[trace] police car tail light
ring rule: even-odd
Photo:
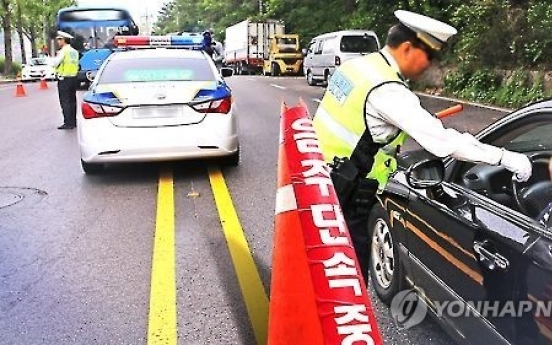
[[[109,117],[118,115],[123,109],[121,108],[103,105],[91,103],[83,102],[81,107],[83,118],[88,119],[103,117]]]
[[[232,97],[226,97],[224,98],[210,101],[193,105],[192,104],[192,108],[198,112],[203,113],[221,113],[226,114],[230,112],[232,103]]]

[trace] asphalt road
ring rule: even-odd
[[[0,273],[0,344],[148,344],[148,324],[153,323],[149,312],[151,300],[152,270],[160,171],[171,171],[174,184],[174,210],[176,326],[177,335],[172,344],[256,344],[267,323],[252,316],[243,287],[236,276],[243,268],[232,259],[233,241],[224,231],[225,221],[221,221],[221,211],[214,201],[220,191],[213,187],[212,170],[220,169],[247,246],[242,253],[253,261],[260,280],[260,293],[269,299],[272,259],[280,107],[282,102],[292,106],[303,99],[311,112],[315,110],[324,91],[324,87],[309,87],[303,78],[275,78],[259,76],[234,76],[229,78],[240,117],[241,163],[237,168],[219,168],[217,161],[196,161],[167,164],[134,164],[109,166],[104,175],[85,176],[80,167],[76,133],[55,129],[62,122],[54,83],[49,83],[49,90],[40,90],[38,83],[25,84],[27,97],[15,97],[15,84],[0,84]],[[407,331],[395,326],[386,307],[373,297],[373,304],[386,344],[450,344],[450,340],[431,319]],[[501,111],[465,105],[463,113],[445,120],[446,124],[466,131],[475,132],[504,115]],[[423,104],[433,112],[455,104],[450,100],[423,98]],[[259,301],[252,308],[259,308],[264,303]]]

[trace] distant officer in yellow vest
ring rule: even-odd
[[[528,156],[481,143],[471,135],[443,127],[441,121],[421,106],[419,98],[408,88],[407,80],[415,80],[429,67],[435,56],[443,50],[447,40],[458,32],[454,27],[434,19],[407,11],[399,10],[394,13],[400,22],[389,30],[386,45],[381,51],[347,61],[334,72],[321,103],[314,116],[313,121],[326,162],[332,162],[335,157],[350,157],[366,129],[372,142],[369,146],[376,149],[368,153],[369,158],[363,170],[369,173],[375,186],[364,201],[369,200],[364,212],[358,212],[356,205],[342,205],[347,223],[363,275],[367,279],[370,245],[367,226],[369,211],[376,200],[376,191],[383,189],[389,175],[395,168],[395,161],[382,153],[382,146],[389,152],[390,145],[402,144],[407,134],[428,151],[439,157],[451,156],[457,159],[503,166],[514,173],[519,181],[525,181],[531,176],[532,168]]]
[[[76,95],[77,89],[79,84],[76,77],[79,69],[79,52],[70,46],[70,41],[74,36],[62,31],[58,31],[56,36],[57,42],[60,48],[56,56],[53,60],[52,64],[56,69],[59,100],[63,113],[64,123],[57,129],[72,129],[76,127],[77,100]]]

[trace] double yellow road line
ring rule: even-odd
[[[174,185],[172,171],[168,168],[161,170],[158,189],[156,225],[152,264],[150,304],[148,328],[148,345],[176,345],[178,332],[177,327],[175,231]],[[208,170],[211,185],[223,231],[227,242],[238,281],[255,336],[258,345],[266,345],[267,337],[268,313],[268,298],[231,199],[226,183],[219,168],[211,165]]]

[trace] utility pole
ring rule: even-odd
[[[141,17],[141,24],[142,26],[140,31],[147,35],[150,35],[152,30],[151,29],[151,16],[148,7],[146,7],[145,14],[144,13]]]

